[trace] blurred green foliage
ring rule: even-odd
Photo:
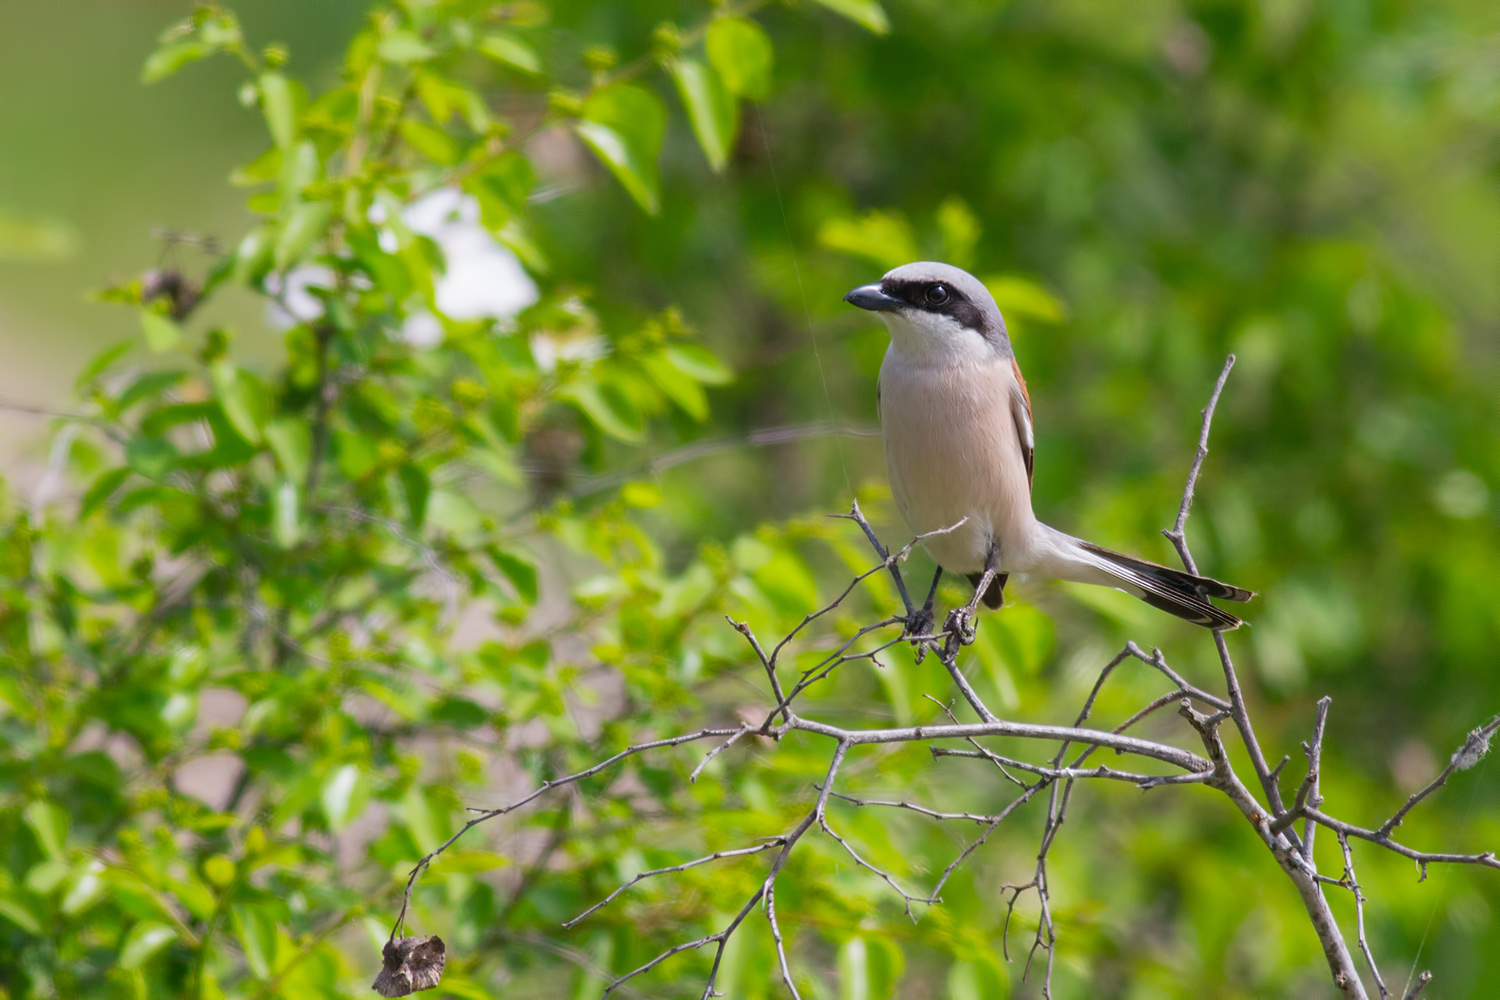
[[[762,637],[782,633],[870,561],[847,523],[822,519],[858,489],[880,506],[879,444],[814,431],[871,424],[884,331],[840,305],[841,292],[917,255],[947,259],[984,275],[1006,312],[1037,408],[1037,509],[1051,523],[1158,558],[1202,404],[1226,351],[1238,353],[1190,533],[1205,569],[1263,592],[1235,644],[1270,755],[1297,754],[1317,693],[1335,696],[1323,781],[1328,810],[1360,823],[1382,819],[1500,699],[1500,530],[1495,331],[1500,328],[1500,23],[1486,2],[904,3],[840,0],[793,4],[416,1],[369,11],[333,79],[308,79],[294,52],[244,35],[232,12],[202,6],[143,59],[148,84],[216,56],[241,66],[240,100],[265,119],[266,149],[236,172],[254,221],[198,268],[191,254],[105,293],[140,316],[140,342],[106,350],[78,378],[79,418],[60,423],[51,455],[66,487],[46,503],[7,493],[0,531],[0,989],[16,997],[365,995],[407,870],[463,821],[465,805],[492,805],[640,740],[729,721],[766,703],[753,662],[720,615],[748,618]],[[569,932],[558,925],[637,872],[779,833],[807,806],[825,747],[791,740],[726,752],[692,785],[696,747],[641,757],[466,839],[419,884],[411,926],[449,941],[449,996],[588,996],[670,944],[718,929],[759,880],[756,858],[648,881]],[[1195,790],[1085,789],[1052,858],[1061,996],[1306,996],[1326,990],[1320,954],[1296,900],[1225,805]],[[1018,814],[917,922],[824,838],[806,841],[776,900],[809,996],[972,998],[1035,994],[1001,952],[1002,882],[1028,875],[1040,817]],[[1163,646],[1179,669],[1207,686],[1216,667],[1203,634],[1111,594],[1022,588],[1020,602],[985,620],[971,659],[985,696],[1018,718],[1069,719],[1096,670],[1126,638]],[[1493,874],[1445,871],[1418,885],[1404,861],[1360,851],[1372,941],[1396,984],[1419,952],[1444,996],[1486,996],[1496,963]],[[403,211],[439,189],[460,189],[537,285],[538,300],[508,320],[446,316],[436,291],[449,260]],[[972,767],[910,746],[850,761],[845,790],[957,809],[992,809],[1006,789]],[[892,655],[884,670],[847,670],[815,695],[819,711],[848,723],[937,719],[950,688],[939,666]],[[1481,766],[1407,821],[1403,836],[1421,847],[1482,851],[1500,841],[1500,797]],[[962,832],[836,806],[836,822],[875,862],[922,882],[949,862]],[[277,365],[251,365],[202,305],[248,291],[292,314]],[[734,997],[781,995],[763,920],[736,937],[719,989]],[[637,983],[641,996],[697,996],[708,957],[686,953]],[[1132,674],[1100,699],[1100,722],[1120,720],[1161,689]],[[876,581],[822,636],[890,612],[893,596]],[[795,443],[750,448],[745,435],[771,427]],[[438,323],[438,338],[414,339],[413,317]]]

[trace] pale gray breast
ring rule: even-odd
[[[1029,486],[1010,400],[1013,377],[1008,359],[947,366],[915,366],[893,350],[882,365],[880,407],[889,479],[896,502],[912,531],[922,533],[948,527],[967,517],[963,529],[925,544],[936,560],[953,573],[981,570],[992,539],[1001,543],[1003,565],[1030,547],[1035,525],[1030,506]]]

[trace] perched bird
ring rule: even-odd
[[[1068,535],[1036,520],[1031,503],[1034,439],[1030,397],[998,306],[984,284],[956,266],[919,261],[890,270],[879,282],[849,291],[846,302],[881,315],[892,337],[880,371],[878,403],[889,479],[895,501],[907,524],[939,565],[932,592],[944,571],[967,575],[977,590],[967,607],[956,612],[962,629],[972,631],[972,615],[980,600],[993,609],[1000,607],[1009,574],[1030,574],[1121,589],[1162,610],[1212,630],[1236,629],[1242,621],[1210,603],[1209,597],[1248,602],[1253,592],[1107,549]],[[923,612],[930,626],[932,593]]]

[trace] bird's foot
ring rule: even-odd
[[[977,633],[975,608],[967,606],[962,606],[951,610],[945,622],[945,630],[949,636],[950,640],[956,640],[958,645],[965,646],[974,643]]]
[[[932,606],[928,605],[921,608],[913,610],[904,620],[903,638],[907,638],[930,635],[935,624],[935,615]]]
[[[919,664],[923,662],[931,640],[919,638],[931,635],[935,624],[935,616],[930,603],[914,611],[904,619],[903,639],[913,639],[915,663]]]

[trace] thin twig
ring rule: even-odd
[[[1351,892],[1354,898],[1356,907],[1357,940],[1375,981],[1380,997],[1384,1000],[1389,996],[1389,992],[1382,978],[1368,943],[1365,930],[1364,907],[1366,900],[1355,874],[1353,858],[1347,835],[1339,833],[1337,837],[1344,859],[1344,873],[1341,881]]]
[[[645,879],[664,874],[684,872],[692,868],[723,859],[753,855],[783,845],[784,838],[776,837],[751,847],[716,852],[681,864],[641,872],[613,891],[603,899],[561,925],[564,929],[570,929],[587,917],[607,905],[624,892]]]
[[[631,746],[584,770],[545,782],[535,790],[510,804],[481,812],[469,820],[454,834],[416,863],[407,879],[401,908],[392,928],[391,939],[395,939],[403,927],[415,882],[431,863],[475,826],[519,809],[551,790],[583,780],[606,769],[621,760],[649,750],[675,746],[707,738],[732,735],[737,730],[727,729],[705,729],[692,733]]]
[[[1466,769],[1474,764],[1488,751],[1491,739],[1500,727],[1500,716],[1496,716],[1488,723],[1471,731],[1464,745],[1451,756],[1449,764],[1426,786],[1413,794],[1379,829],[1380,834],[1387,835],[1401,824],[1412,808],[1436,790],[1444,786],[1454,771]]]

